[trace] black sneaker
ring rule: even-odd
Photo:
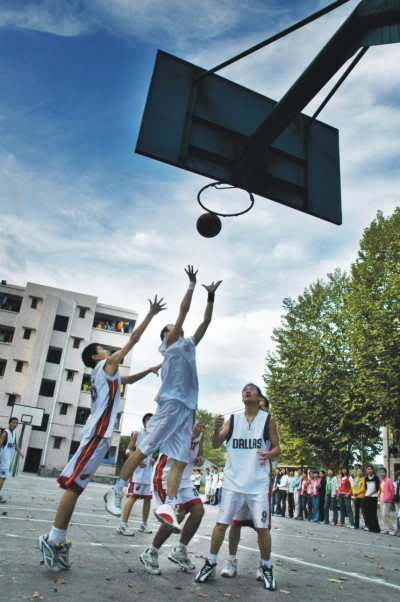
[[[214,578],[216,573],[215,569],[216,565],[217,567],[217,563],[210,563],[207,558],[204,565],[201,569],[196,576],[195,581],[200,583],[204,583],[205,582],[210,578]]]
[[[273,576],[273,571],[272,566],[270,567],[263,565],[262,567],[261,565],[262,574],[262,578],[264,585],[265,589],[272,591],[274,591],[277,589],[277,585],[275,580]]]

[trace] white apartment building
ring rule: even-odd
[[[14,404],[27,405],[45,409],[41,427],[26,426],[22,446],[25,458],[19,468],[29,472],[61,471],[78,447],[82,427],[85,423],[91,409],[90,378],[90,369],[86,369],[81,359],[82,349],[91,342],[96,342],[111,350],[123,347],[139,316],[135,311],[98,303],[97,297],[27,282],[25,287],[11,285],[3,280],[0,285],[0,426],[7,426]],[[96,475],[114,476],[125,402],[125,392],[123,384],[120,406],[110,449]],[[128,353],[119,370],[124,377],[130,373],[132,353]]]

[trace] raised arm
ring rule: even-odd
[[[130,455],[134,450],[135,449],[138,436],[138,432],[137,431],[132,434],[132,435],[129,443],[126,450],[126,455]]]
[[[163,299],[157,300],[157,296],[156,294],[154,301],[149,300],[150,306],[149,312],[143,320],[132,333],[127,344],[119,350],[113,353],[107,360],[104,369],[106,373],[112,376],[117,372],[118,366],[121,361],[137,343],[155,315],[166,309]]]
[[[159,365],[155,366],[148,368],[148,369],[138,373],[128,376],[121,377],[121,384],[132,384],[140,380],[149,374],[153,373],[157,376],[162,364],[157,364]]]
[[[218,415],[215,421],[214,429],[212,437],[212,447],[215,449],[220,447],[226,439],[228,435],[230,426],[230,417],[224,425],[224,419],[222,415]]]
[[[186,317],[190,309],[190,307],[194,289],[196,285],[196,281],[197,269],[195,273],[193,267],[189,265],[187,270],[185,269],[186,274],[188,275],[189,281],[189,286],[185,294],[181,303],[180,308],[179,314],[175,323],[173,327],[169,332],[167,336],[167,347],[168,347],[177,341],[179,337]]]
[[[212,282],[212,284],[207,286],[203,284],[202,286],[207,290],[208,294],[207,303],[206,307],[203,321],[198,327],[194,335],[196,347],[201,340],[206,332],[209,325],[211,323],[214,303],[215,292],[221,283],[221,280],[216,283]]]

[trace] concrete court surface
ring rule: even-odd
[[[38,536],[49,531],[62,491],[54,480],[21,473],[17,478],[9,478],[2,491],[7,503],[0,506],[0,599],[10,602],[33,599],[95,601],[180,601],[204,599],[210,602],[233,600],[288,600],[322,602],[351,600],[355,602],[392,602],[400,599],[400,538],[280,518],[272,518],[273,565],[278,587],[277,592],[268,592],[254,579],[259,557],[254,530],[242,529],[241,546],[238,555],[238,576],[232,580],[220,576],[204,585],[195,584],[193,574],[180,571],[166,556],[179,537],[173,534],[160,557],[161,577],[147,574],[139,560],[139,553],[151,543],[152,536],[136,532],[135,537],[123,537],[115,532],[119,521],[104,510],[103,496],[109,486],[91,483],[79,500],[68,535],[73,543],[70,555],[73,565],[71,570],[54,574],[41,564],[41,555],[37,547]],[[217,509],[206,505],[206,513],[199,531],[189,546],[189,553],[198,570],[208,550],[211,532],[216,520]],[[131,516],[131,526],[139,527],[141,507],[138,501]],[[222,545],[218,568],[222,568],[228,553],[227,545]],[[151,526],[156,529],[159,524],[150,515]],[[66,582],[55,583],[59,577]]]

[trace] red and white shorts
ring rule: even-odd
[[[151,488],[151,484],[133,483],[130,478],[127,496],[128,498],[148,500],[152,500]]]
[[[250,526],[254,528],[270,528],[270,497],[268,493],[256,494],[249,494],[236,492],[222,488],[222,493],[217,522],[223,524],[231,524],[234,526]]]
[[[80,442],[80,446],[61,473],[57,480],[60,486],[65,489],[71,489],[79,495],[83,492],[89,482],[91,477],[97,470],[110,447],[110,439],[97,436],[88,439],[84,439]]]
[[[183,510],[187,515],[191,508],[197,505],[202,505],[202,501],[199,494],[197,490],[193,485],[188,487],[184,487],[179,489],[177,497],[177,505],[179,510]],[[156,490],[153,491],[154,499],[157,505],[165,504],[166,498],[166,492],[163,488],[159,486]]]

